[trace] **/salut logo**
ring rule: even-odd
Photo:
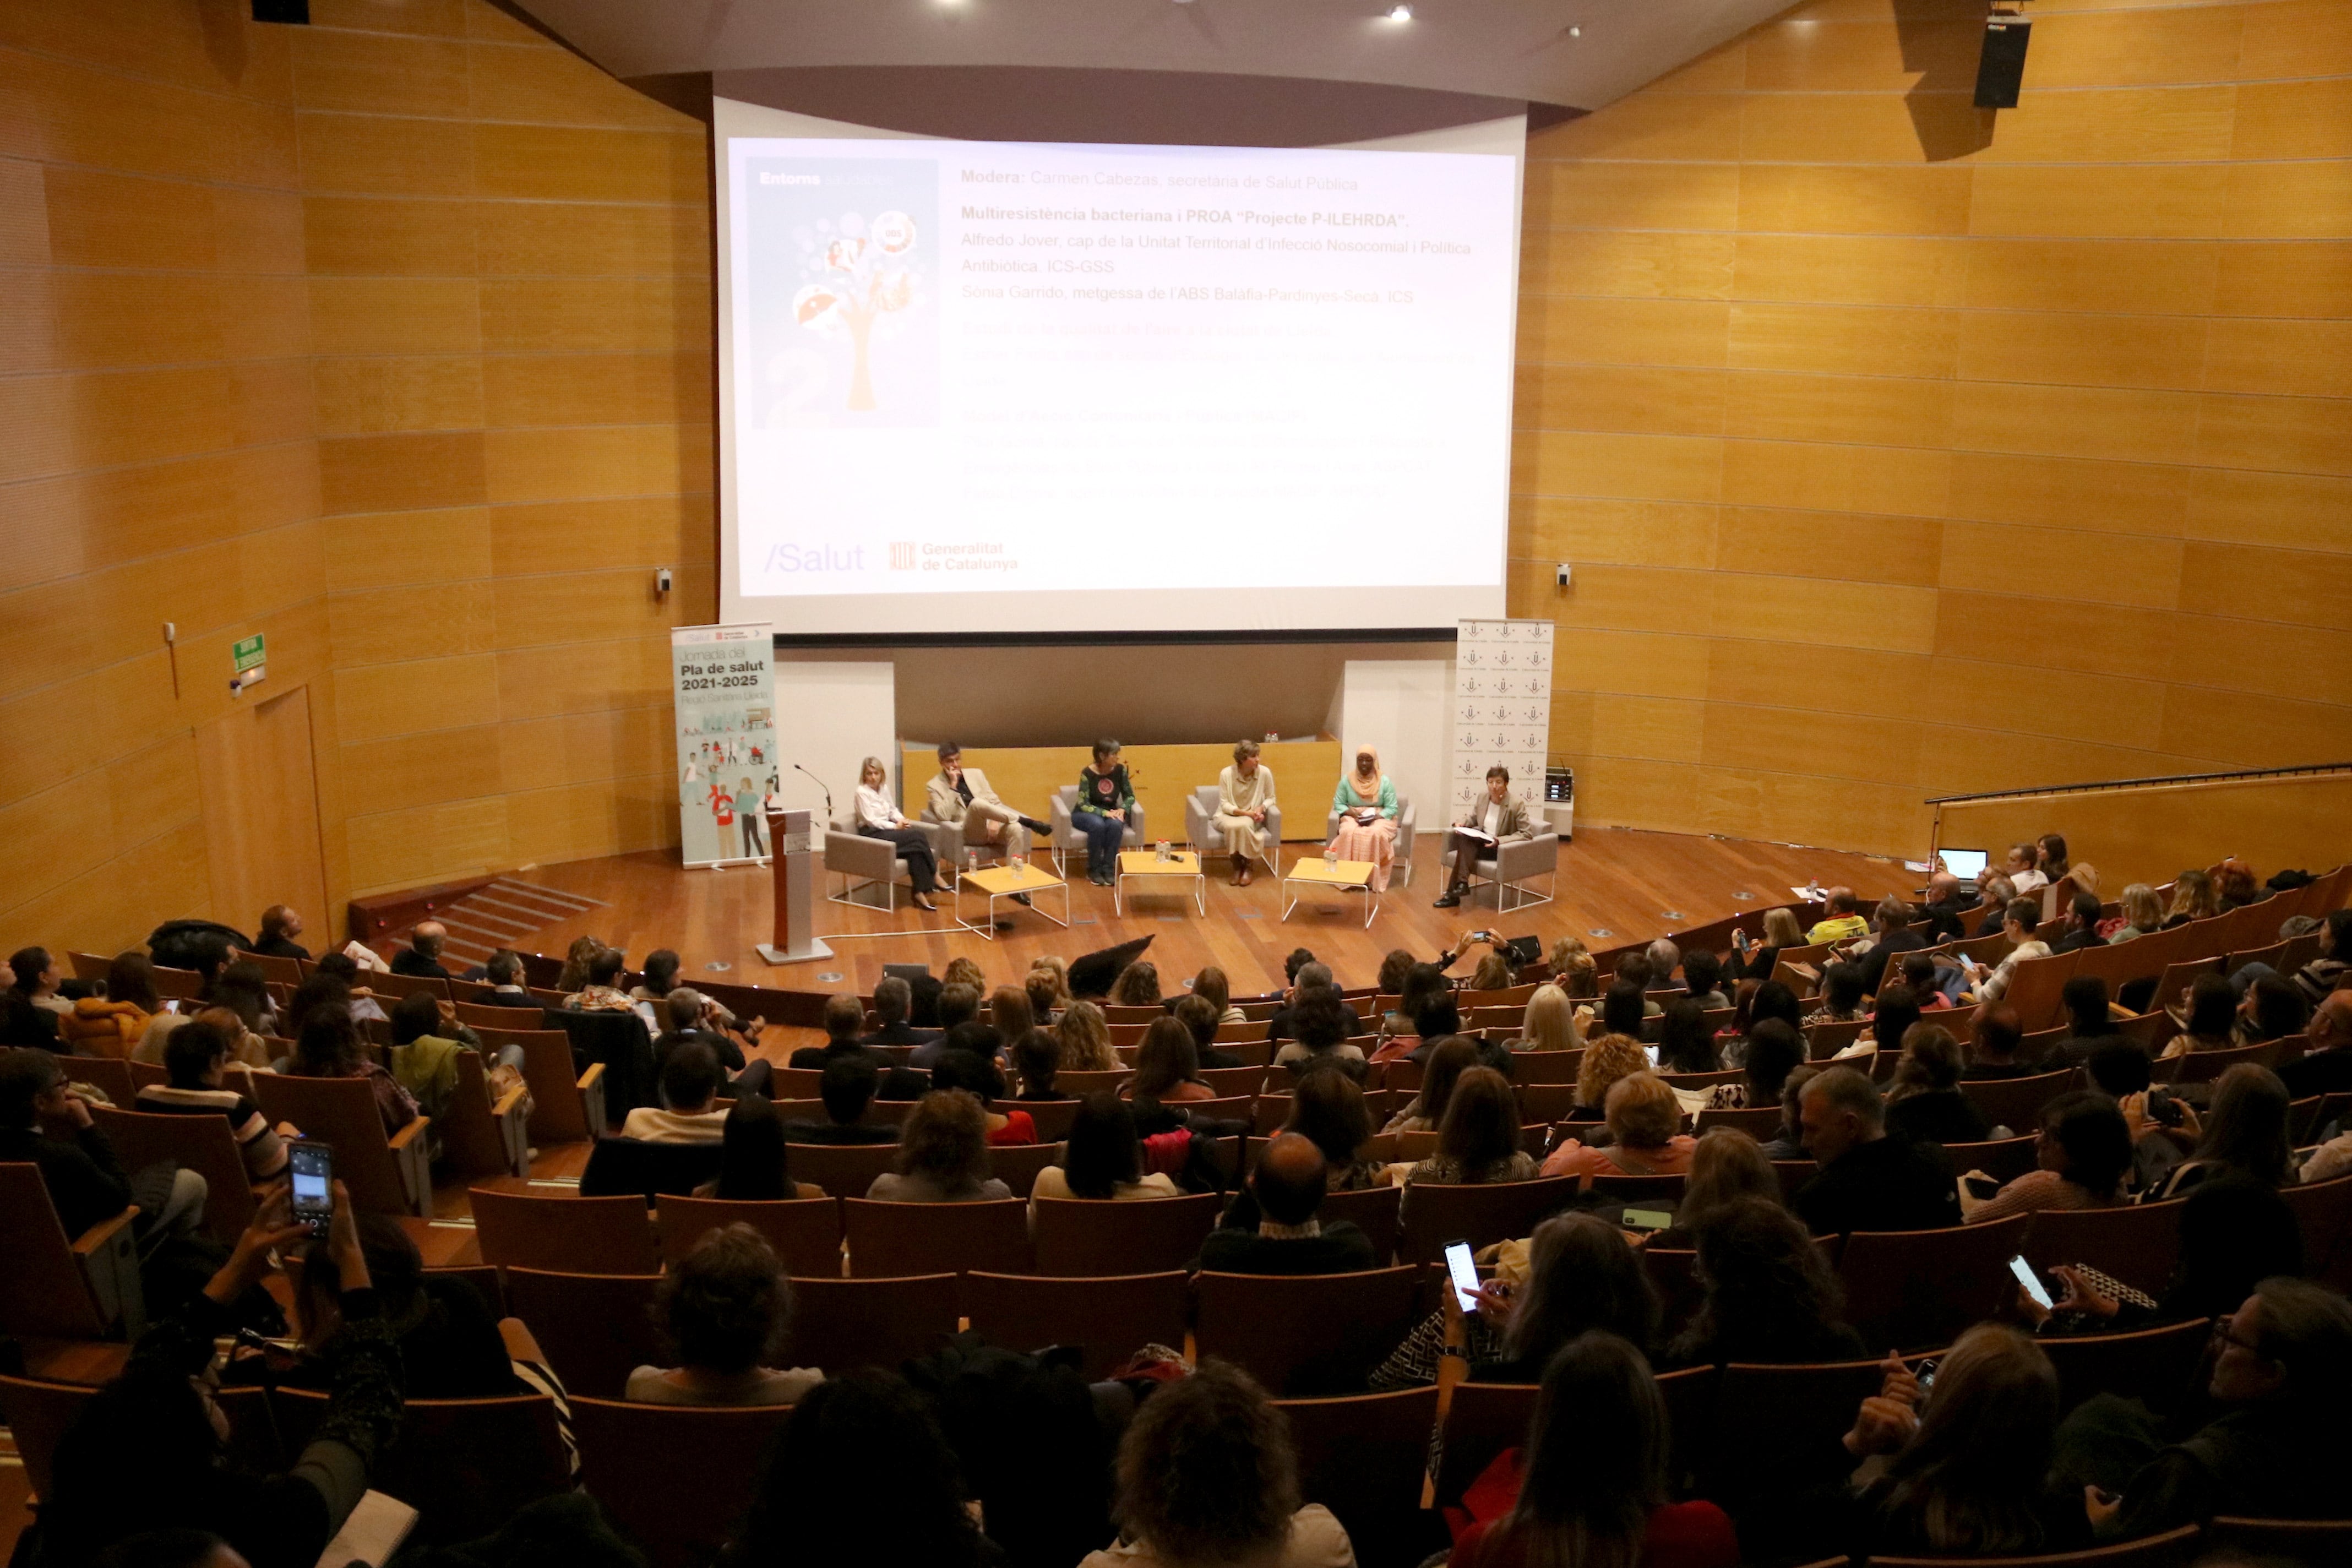
[[[865,571],[864,545],[847,546],[826,544],[803,545],[786,542],[777,543],[771,548],[767,563],[768,571],[786,574]]]

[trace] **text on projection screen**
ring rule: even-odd
[[[786,632],[1077,630],[1445,625],[1461,614],[1499,614],[1507,495],[1517,160],[1496,153],[1189,148],[731,137],[728,144],[733,546],[738,605]]]

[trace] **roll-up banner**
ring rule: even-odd
[[[767,858],[763,802],[778,787],[771,625],[675,627],[672,640],[682,859],[688,868],[762,861]]]

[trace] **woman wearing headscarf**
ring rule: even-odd
[[[1368,743],[1355,748],[1353,771],[1342,776],[1334,793],[1332,810],[1339,815],[1339,828],[1330,847],[1341,859],[1372,863],[1371,886],[1375,892],[1385,891],[1393,858],[1401,809],[1395,786],[1381,767],[1377,749]]]

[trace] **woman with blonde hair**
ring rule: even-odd
[[[1517,1051],[1549,1051],[1580,1048],[1584,1040],[1567,994],[1558,984],[1548,983],[1538,987],[1527,1004],[1523,1016],[1521,1036],[1510,1047]]]
[[[1123,969],[1115,981],[1108,999],[1111,1005],[1125,1006],[1157,1006],[1162,1004],[1162,996],[1156,966],[1148,961],[1137,961]]]
[[[2181,871],[2175,879],[2173,900],[2163,923],[2165,929],[2220,914],[2221,910],[2219,890],[2212,878],[2203,869],[2189,868]]]
[[[1572,958],[1577,955],[1590,956],[1585,942],[1572,936],[1562,936],[1555,941],[1549,952],[1548,961],[1550,973],[1556,977],[1565,971]]]
[[[1329,844],[1339,859],[1371,863],[1370,883],[1375,893],[1386,890],[1394,858],[1401,806],[1394,784],[1381,770],[1377,749],[1368,743],[1355,747],[1353,770],[1342,776],[1335,789],[1331,809],[1339,817],[1337,833]]]
[[[1806,946],[1804,933],[1793,910],[1784,906],[1765,910],[1762,921],[1764,935],[1760,942],[1742,931],[1734,931],[1732,950],[1724,967],[1725,976],[1735,981],[1751,978],[1760,981],[1769,979],[1783,950]]]
[[[1032,959],[1029,967],[1032,972],[1045,972],[1051,975],[1057,996],[1066,998],[1069,995],[1067,966],[1058,955],[1042,954]]]
[[[894,846],[896,857],[906,861],[913,905],[925,911],[937,911],[929,895],[938,887],[938,864],[932,841],[915,822],[906,816],[885,789],[887,773],[879,757],[864,758],[854,798],[853,817],[858,836],[887,841]]]
[[[1643,1071],[1629,1075],[1614,1083],[1606,1095],[1606,1121],[1615,1142],[1608,1147],[1589,1146],[1575,1139],[1568,1140],[1546,1160],[1541,1170],[1546,1176],[1578,1176],[1588,1190],[1593,1175],[1643,1175],[1688,1173],[1697,1140],[1679,1131],[1682,1109],[1673,1089],[1654,1073]]]
[[[1066,1071],[1114,1071],[1122,1065],[1111,1046],[1104,1016],[1096,1003],[1075,998],[1064,1009],[1053,1030],[1061,1049],[1060,1069]]]
[[[1746,1198],[1761,1199],[1780,1205],[1784,1198],[1776,1171],[1757,1141],[1738,1129],[1717,1126],[1699,1135],[1691,1156],[1684,1195],[1675,1211],[1673,1226],[1649,1235],[1642,1245],[1653,1249],[1690,1250],[1695,1247],[1695,1233],[1710,1216]]]
[[[1245,1019],[1240,1009],[1231,1005],[1229,978],[1222,968],[1211,964],[1203,968],[1194,976],[1191,994],[1208,1003],[1217,1009],[1219,1025],[1244,1023]]]
[[[1588,1120],[1603,1115],[1607,1092],[1622,1078],[1651,1069],[1648,1056],[1640,1042],[1624,1035],[1606,1034],[1588,1039],[1584,1055],[1579,1065],[1577,1103],[1571,1114],[1577,1120]]]
[[[1465,989],[1475,992],[1496,992],[1510,989],[1515,978],[1509,956],[1502,950],[1491,950],[1481,957]]]
[[[2152,888],[2146,884],[2136,882],[2124,887],[2118,899],[2125,922],[2108,940],[2110,943],[2118,943],[2161,930],[2166,922],[2164,907]]]

